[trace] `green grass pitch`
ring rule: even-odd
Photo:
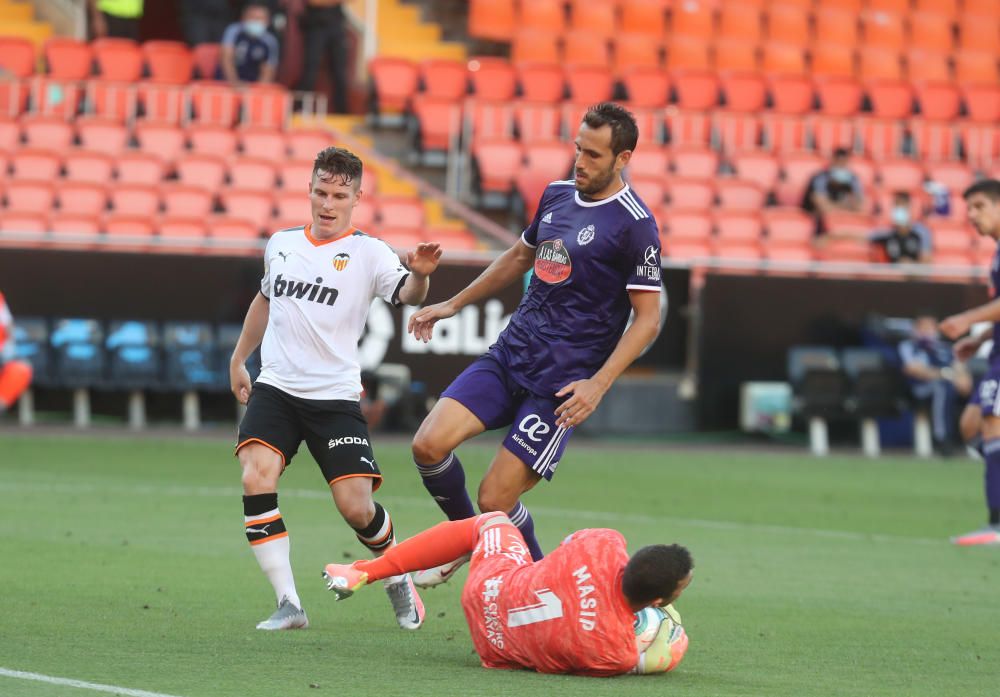
[[[624,532],[632,550],[651,542],[678,541],[690,546],[696,561],[694,582],[679,603],[692,643],[678,671],[665,676],[595,679],[483,670],[474,656],[458,602],[459,583],[424,592],[428,621],[418,633],[399,630],[380,587],[336,604],[319,579],[323,563],[357,557],[364,551],[337,515],[316,467],[303,451],[283,477],[280,505],[289,527],[299,590],[313,626],[303,632],[263,633],[253,627],[274,608],[270,587],[258,569],[243,534],[238,468],[227,441],[21,435],[0,435],[0,591],[0,668],[187,697],[538,695],[844,696],[997,695],[1000,682],[1000,548],[957,549],[946,537],[982,523],[981,465],[964,459],[922,462],[909,458],[815,460],[802,453],[683,450],[668,445],[633,449],[575,441],[554,479],[526,496],[544,548],[552,549],[566,533],[582,527],[611,526]],[[391,510],[401,538],[441,519],[410,463],[406,443],[375,443],[387,481],[376,497]],[[0,676],[3,697],[83,696],[97,692]],[[485,439],[460,450],[474,488],[497,441]]]

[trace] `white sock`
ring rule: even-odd
[[[272,539],[251,547],[261,569],[267,577],[275,591],[277,602],[281,602],[282,598],[287,597],[296,607],[301,608],[301,602],[297,593],[290,563],[290,543],[288,535]]]

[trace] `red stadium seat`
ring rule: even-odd
[[[6,210],[13,212],[26,212],[46,214],[54,208],[56,189],[51,181],[22,179],[24,180],[8,180],[5,185]]]
[[[959,18],[958,29],[958,46],[961,51],[967,52],[996,54],[1000,37],[995,19],[996,15],[981,16],[977,14],[965,14]]]
[[[406,228],[403,229],[386,227],[382,226],[379,231],[378,237],[388,244],[392,249],[398,253],[407,251],[413,249],[417,245],[424,241],[422,234],[418,231]]]
[[[418,123],[419,148],[423,152],[434,150],[445,151],[450,150],[460,135],[462,126],[461,105],[450,100],[422,95],[417,95],[413,100],[413,111]]]
[[[439,59],[428,59],[423,61],[419,65],[421,80],[423,84],[423,94],[434,97],[454,101],[458,101],[466,96],[468,89],[467,65],[459,60]]]
[[[715,111],[712,118],[714,139],[717,146],[724,153],[755,148],[759,145],[761,130],[761,121],[756,115],[723,111]]]
[[[167,169],[162,158],[152,152],[138,151],[124,152],[116,158],[117,181],[127,184],[141,184],[151,186],[157,186],[164,179]]]
[[[927,164],[927,175],[929,180],[942,184],[952,192],[962,192],[973,183],[975,178],[974,173],[964,162],[938,162]]]
[[[99,216],[106,210],[108,199],[106,186],[99,184],[75,182],[62,182],[58,189],[58,196],[60,209],[68,213],[89,216]]]
[[[719,98],[719,81],[717,76],[713,73],[705,71],[681,71],[673,75],[673,81],[677,96],[678,105],[680,109],[695,110],[703,110],[716,108]]]
[[[804,51],[801,46],[781,43],[767,43],[762,46],[761,67],[765,73],[787,75],[805,75],[807,71]]]
[[[333,138],[328,132],[320,130],[292,130],[287,133],[286,138],[292,159],[307,160],[313,161],[318,153],[328,147],[334,145]]]
[[[0,119],[5,118],[14,118],[27,111],[29,93],[30,91],[27,82],[16,80],[0,80]]]
[[[193,123],[208,126],[216,126],[231,129],[240,117],[241,96],[231,87],[226,83],[203,82],[191,84],[188,93],[193,109]]]
[[[291,159],[278,162],[279,176],[282,189],[286,191],[303,192],[308,191],[311,181],[313,166],[313,159]]]
[[[508,101],[513,99],[517,89],[517,74],[513,67],[506,59],[493,57],[476,57],[469,60],[467,65],[468,75],[471,82],[474,95],[477,99],[491,101]]]
[[[112,156],[102,151],[72,150],[67,153],[64,160],[65,176],[68,181],[83,182],[89,182],[99,184],[107,184],[112,180],[114,169],[114,163]]]
[[[987,84],[996,84],[1000,79],[997,70],[997,56],[992,53],[964,51],[959,51],[953,57],[955,82],[962,84],[976,83]]]
[[[260,239],[260,224],[244,218],[227,216],[218,216],[208,219],[208,225],[209,237],[216,240],[231,241],[251,241]],[[224,252],[238,250],[242,248],[222,244],[217,247],[217,251]]]
[[[516,140],[479,140],[472,145],[472,155],[477,165],[480,189],[485,192],[492,192],[509,193],[512,189],[517,173],[522,168],[523,154],[521,146]]]
[[[852,153],[849,162],[849,168],[857,177],[862,187],[866,191],[875,187],[876,173],[877,175],[875,164],[872,160],[856,153]]]
[[[714,4],[697,0],[688,0],[684,2],[672,4],[672,10],[670,32],[673,37],[681,36],[690,37],[700,40],[711,40],[715,33],[715,23]]]
[[[175,126],[140,122],[135,123],[134,133],[140,149],[147,153],[154,154],[167,163],[171,163],[184,151],[185,135],[181,129]]]
[[[660,178],[665,184],[665,192],[669,198],[671,207],[692,210],[709,210],[714,206],[715,196],[715,188],[712,180],[707,178],[675,177],[669,177],[665,179]]]
[[[943,219],[933,219],[929,224],[931,230],[935,253],[945,250],[971,252],[975,245],[976,239],[976,234],[973,228],[962,221]]]
[[[825,159],[814,153],[798,153],[785,155],[782,159],[783,178],[778,187],[776,193],[779,205],[787,206],[801,206],[808,183],[813,175],[824,169],[827,163]]]
[[[517,25],[516,16],[516,4],[514,0],[470,0],[469,5],[468,32],[471,37],[501,41],[510,41]]]
[[[138,91],[135,85],[127,83],[115,83],[98,80],[89,80],[86,85],[84,100],[88,113],[123,124],[135,118],[138,110]]]
[[[563,100],[565,88],[565,74],[563,68],[556,63],[524,63],[516,66],[521,91],[524,101],[555,103]]]
[[[740,210],[727,210],[724,203],[721,209],[713,212],[713,220],[716,231],[715,242],[721,244],[723,249],[731,243],[759,243],[763,237],[763,225],[759,211],[747,208]]]
[[[12,178],[21,180],[52,181],[58,177],[61,169],[61,156],[55,152],[47,150],[26,148],[22,148],[13,152],[10,157]]]
[[[690,239],[685,238],[675,239],[671,236],[666,238],[661,237],[664,255],[671,259],[680,260],[691,260],[711,257],[713,254],[710,238]]]
[[[641,140],[646,143],[661,144],[665,142],[664,116],[663,110],[655,108],[643,107],[628,103],[624,105],[632,112],[635,118]]]
[[[138,99],[142,114],[144,120],[152,123],[177,125],[186,119],[188,104],[186,92],[176,85],[160,85],[148,83],[141,83],[138,88]]]
[[[598,66],[568,66],[566,70],[566,80],[569,90],[570,99],[578,103],[598,103],[612,99],[614,88],[614,80],[608,66]]]
[[[736,39],[750,43],[755,43],[760,41],[763,35],[763,18],[761,8],[752,4],[734,3],[724,3],[719,10],[717,37],[724,39]]]
[[[810,20],[808,12],[803,8],[787,4],[776,4],[768,8],[766,23],[767,28],[766,33],[768,41],[798,46],[807,46],[810,34]],[[751,29],[751,34],[755,30]]]
[[[440,243],[446,252],[469,251],[479,250],[481,247],[475,236],[470,231],[457,229],[436,227],[427,229],[425,236],[426,240]]]
[[[858,77],[866,82],[879,81],[902,81],[904,78],[901,54],[897,51],[878,46],[871,47],[865,46],[858,51]]]
[[[854,116],[861,110],[863,94],[860,84],[849,78],[831,78],[818,81],[816,86],[820,103],[820,109],[826,116]]]
[[[276,162],[287,157],[287,147],[284,132],[264,127],[248,126],[236,130],[240,149],[244,156],[271,160]]]
[[[716,190],[720,208],[727,211],[759,211],[766,204],[766,190],[755,181],[722,178],[716,181]]]
[[[563,36],[563,64],[568,67],[599,66],[610,69],[611,62],[610,44],[605,34],[596,34],[592,32],[570,31]]]
[[[691,177],[712,178],[716,176],[719,164],[719,157],[717,153],[711,150],[695,147],[679,147],[673,149],[671,153],[672,170],[677,176]]]
[[[968,113],[969,120],[976,123],[995,123],[1000,120],[1000,86],[994,85],[977,85],[972,84],[962,86],[961,90]]]
[[[915,9],[920,12],[925,12],[938,15],[942,21],[948,21],[953,20],[958,9],[957,7],[958,3],[956,0],[915,0]]]
[[[221,57],[221,47],[219,43],[199,43],[193,47],[192,52],[195,76],[199,79],[204,80],[213,80],[219,77],[219,68]]]
[[[519,12],[517,16],[517,26],[547,31],[557,34],[561,33],[566,29],[565,3],[561,0],[532,0],[532,2],[522,2],[518,4]]]
[[[737,176],[741,179],[754,181],[758,183],[766,190],[772,190],[776,186],[780,172],[780,167],[778,159],[772,153],[756,150],[737,152],[730,156],[729,160]]]
[[[158,233],[164,245],[164,251],[180,251],[180,247],[173,243],[191,242],[199,246],[207,235],[207,226],[204,217],[195,218],[191,217],[166,215],[159,219],[157,226]],[[189,252],[194,251],[185,248],[184,251]]]
[[[189,186],[172,182],[161,186],[160,193],[165,214],[171,216],[181,216],[205,219],[212,213],[214,206],[214,198],[211,192],[196,186]]]
[[[249,126],[263,127],[275,129],[284,129],[288,123],[292,107],[290,93],[285,89],[277,85],[249,85],[243,94],[242,124]]]
[[[158,189],[153,186],[128,183],[119,183],[109,189],[110,198],[112,207],[118,215],[153,217],[159,212],[160,204],[160,197]]]
[[[876,118],[897,119],[909,117],[913,111],[913,105],[914,95],[912,85],[903,82],[878,81],[868,85],[868,94],[871,101],[873,114]]]
[[[287,221],[298,221],[295,225],[303,224],[311,219],[310,202],[304,191],[280,191],[275,194],[274,201],[277,214],[275,218]],[[374,206],[370,205],[372,198],[364,195],[352,214],[352,222],[355,227],[363,228],[374,220]],[[365,210],[372,210],[372,217],[366,220],[363,215]]]
[[[0,152],[8,152],[20,147],[21,131],[19,122],[10,120],[0,120]],[[6,174],[6,161],[4,161],[4,165],[0,167],[0,174]]]
[[[749,112],[754,113],[764,109],[767,96],[767,85],[763,78],[755,73],[744,73],[740,72],[722,76],[722,87],[727,109],[736,112]]]
[[[562,60],[560,45],[560,34],[544,30],[525,28],[518,28],[515,32],[511,48],[511,61],[516,65],[533,62],[557,64]]]
[[[913,12],[908,15],[909,32],[908,45],[912,47],[945,54],[951,53],[954,49],[954,41],[952,29],[952,25],[936,14]]]
[[[98,69],[98,73],[102,79],[114,82],[120,82],[133,83],[138,81],[142,74],[144,59],[138,44],[129,39],[119,38],[103,38],[92,41],[91,46]]]
[[[820,43],[812,48],[810,69],[812,74],[819,79],[835,78],[852,79],[856,76],[855,55],[854,48],[848,45],[831,43]]]
[[[808,126],[812,136],[814,149],[824,156],[828,157],[837,149],[842,148],[853,149],[855,141],[855,127],[854,122],[851,118],[832,116],[817,116],[809,119]]]
[[[970,166],[986,170],[994,166],[1000,154],[1000,139],[995,125],[971,123],[963,123],[959,128],[961,141],[967,162]]]
[[[765,114],[762,120],[763,146],[778,153],[796,152],[805,149],[807,142],[807,135],[806,122],[803,117],[795,115]]]
[[[381,224],[387,228],[408,229],[419,231],[423,228],[425,221],[425,215],[423,205],[420,199],[407,197],[380,197],[378,207]]]
[[[249,191],[234,189],[223,190],[220,196],[220,200],[229,218],[244,219],[254,223],[257,227],[261,227],[272,218],[273,210],[273,198],[270,192]]]
[[[237,133],[232,127],[192,124],[187,131],[187,137],[190,144],[191,151],[200,154],[210,154],[225,158],[231,157],[237,151]]]
[[[71,118],[75,116],[79,110],[83,93],[81,86],[76,82],[63,82],[41,77],[35,77],[30,80],[30,98],[33,112],[55,115]]]
[[[40,212],[6,210],[0,209],[0,232],[35,233],[44,233],[49,231],[48,218],[47,214]]]
[[[702,240],[707,241],[712,235],[712,220],[710,214],[703,210],[693,210],[672,206],[664,212],[662,225],[672,246],[677,244],[679,240]]]
[[[95,237],[101,232],[101,220],[99,216],[79,214],[69,211],[59,211],[50,216],[47,228],[57,239],[72,236],[86,236]]]
[[[519,172],[515,181],[515,188],[523,204],[526,219],[525,223],[529,222],[536,213],[540,197],[546,187],[552,180],[543,172],[537,172],[524,168]]]
[[[839,45],[849,49],[859,45],[859,37],[858,16],[857,12],[834,5],[836,6],[822,6],[817,9],[815,15],[815,28],[814,39],[816,44]]]
[[[677,110],[668,110],[666,115],[670,142],[672,146],[691,146],[708,147],[711,143],[711,119],[710,112],[685,111]]]
[[[196,187],[211,192],[219,191],[222,187],[226,176],[226,160],[218,155],[197,153],[189,153],[177,159],[175,167],[179,182],[189,187]]]
[[[755,73],[759,67],[759,49],[757,44],[752,42],[733,39],[728,39],[715,43],[713,68],[723,75],[730,72]]]
[[[377,106],[377,111],[382,114],[389,113],[397,114],[405,112],[409,108],[410,100],[417,91],[419,79],[419,71],[415,63],[406,59],[383,56],[377,56],[369,62],[368,67],[373,83]]]
[[[35,73],[36,67],[35,45],[31,40],[15,36],[0,36],[0,68],[14,78],[26,78]]]
[[[666,176],[669,168],[669,153],[667,149],[647,146],[636,148],[628,164],[628,172],[630,177],[647,177],[652,178],[657,177],[662,178]]]
[[[93,57],[93,53],[89,44],[75,39],[59,37],[54,37],[47,40],[44,46],[44,54],[50,77],[56,80],[77,81],[85,79],[90,76]]]
[[[277,178],[277,170],[272,161],[255,158],[241,158],[233,161],[229,168],[229,178],[230,186],[237,189],[273,192],[276,188]]]
[[[951,159],[956,156],[957,134],[951,121],[933,121],[921,118],[914,118],[909,121],[908,128],[917,155],[922,159],[936,161]]]
[[[664,35],[666,28],[666,4],[661,0],[620,0],[619,4],[621,9],[620,26],[621,31],[625,33],[642,33],[658,37]]]
[[[156,228],[155,219],[151,216],[133,215],[112,212],[105,216],[102,226],[104,232],[111,238],[125,237],[130,238],[153,238]],[[127,243],[122,243],[115,246],[124,251],[145,251],[147,247],[144,243],[137,246]]]
[[[81,116],[76,121],[76,133],[80,140],[80,147],[113,155],[119,155],[128,147],[129,137],[128,129],[116,121],[99,117]]]
[[[800,208],[787,207],[763,208],[762,213],[768,239],[774,241],[798,242],[802,243],[811,241],[814,235],[815,225],[813,218]]]
[[[863,35],[862,39],[865,46],[879,47],[897,51],[906,46],[906,26],[902,15],[895,14],[879,11],[869,11],[861,14],[861,23]]]
[[[712,67],[710,44],[706,41],[684,37],[675,37],[668,42],[666,50],[666,67],[672,71],[688,70],[695,71],[710,71]]]
[[[513,137],[515,120],[513,105],[507,101],[497,102],[490,102],[480,99],[468,99],[465,105],[465,116],[474,142],[481,139],[496,140],[505,140]]]
[[[945,83],[952,81],[951,68],[948,61],[948,55],[931,52],[921,49],[911,49],[906,52],[906,71],[909,80],[916,85],[924,82]]]
[[[514,106],[518,132],[521,142],[528,143],[534,141],[546,141],[558,138],[560,126],[560,112],[557,106],[547,103],[542,103],[523,101],[517,101]]]
[[[668,100],[671,86],[669,75],[664,71],[654,68],[636,67],[625,72],[621,77],[627,93],[629,104],[638,107],[660,107],[665,106]]]
[[[769,76],[769,86],[773,104],[772,111],[778,114],[800,115],[811,112],[813,108],[814,90],[813,83],[809,78],[802,76]]]
[[[900,159],[893,159],[879,162],[877,168],[882,188],[892,191],[900,190],[915,191],[922,188],[924,173],[920,166],[912,160]]]
[[[883,159],[897,156],[902,152],[905,135],[902,125],[899,121],[892,119],[864,118],[856,123],[864,151],[869,156],[876,159]]]
[[[621,75],[632,69],[639,68],[647,68],[658,69],[663,65],[662,54],[662,44],[657,37],[644,34],[618,34],[613,37],[614,66],[616,74]]]
[[[614,3],[595,3],[589,0],[575,0],[571,3],[570,18],[570,29],[588,31],[609,36],[614,32],[616,21],[616,7]]]
[[[186,45],[180,42],[172,41],[147,41],[142,44],[142,49],[150,74],[149,81],[161,83],[182,85],[191,82],[194,64],[193,55]]]
[[[815,252],[809,241],[783,240],[765,240],[763,252],[766,259],[772,262],[796,262],[807,263],[815,260]]]
[[[55,150],[65,150],[72,144],[74,137],[73,127],[62,118],[51,116],[28,114],[21,117],[20,124],[26,147],[35,148],[47,148]]]
[[[630,188],[639,195],[655,214],[659,211],[666,202],[667,198],[667,180],[662,176],[645,177],[643,176],[629,176],[628,181]]]
[[[539,174],[545,174],[552,181],[565,179],[570,171],[571,164],[574,156],[573,146],[569,143],[558,141],[545,142],[539,141],[525,144],[524,148],[525,162],[525,168]]]

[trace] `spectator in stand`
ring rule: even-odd
[[[304,60],[303,69],[298,89],[304,91],[314,90],[321,62],[326,56],[328,72],[333,86],[334,111],[338,113],[348,113],[347,46],[346,18],[343,6],[345,0],[306,0],[305,12],[301,16],[301,24],[304,35]]]
[[[220,61],[220,70],[224,79],[233,84],[242,83],[269,83],[274,81],[278,63],[278,42],[275,36],[268,31],[270,12],[266,4],[259,2],[249,2],[243,11],[241,21],[230,25],[223,34]]]
[[[204,43],[219,43],[232,18],[229,0],[181,0],[181,19],[185,41],[192,46]]]
[[[861,210],[863,195],[860,181],[857,176],[849,167],[849,151],[845,148],[839,148],[834,151],[832,160],[827,168],[816,173],[809,181],[803,198],[802,207],[816,219],[816,235],[821,236],[827,232],[824,220],[826,214],[837,211],[857,212]]]
[[[139,22],[143,14],[143,0],[88,0],[88,5],[92,38],[103,38],[107,37],[132,39],[139,41]]]
[[[905,191],[895,191],[893,195],[890,214],[891,226],[886,229],[875,230],[868,238],[889,263],[930,263],[932,253],[932,239],[930,230],[921,222],[912,219],[910,194]]]

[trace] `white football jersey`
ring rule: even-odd
[[[395,252],[384,242],[353,229],[341,237],[326,241],[315,240],[308,226],[277,231],[266,245],[264,274],[261,283],[261,292],[270,302],[268,322],[261,346],[262,370],[257,380],[301,398],[328,400],[359,400],[361,391],[360,368],[357,357],[357,347],[364,330],[369,307],[376,296],[394,304],[408,273]]]

